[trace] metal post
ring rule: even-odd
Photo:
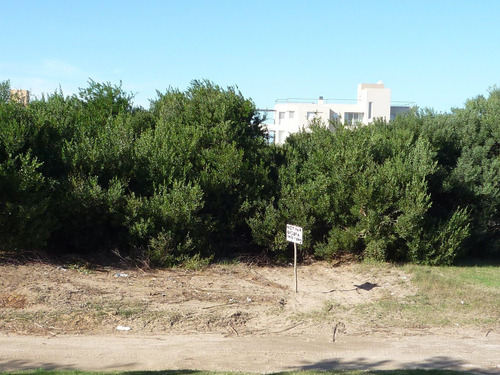
[[[297,267],[297,245],[294,241],[294,268],[295,286],[295,291],[297,294],[298,290],[298,284]]]

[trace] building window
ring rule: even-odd
[[[348,112],[346,112],[344,118],[345,119],[345,123],[353,125],[359,122],[363,122],[363,113],[359,113],[353,112],[354,113]]]
[[[373,102],[369,102],[368,111],[368,118],[371,119],[372,117],[372,110]]]
[[[289,118],[292,119],[295,117],[295,112],[293,111],[289,111]]]
[[[314,119],[316,116],[316,112],[307,112],[307,120],[309,120],[309,121]]]
[[[268,134],[268,143],[270,144],[274,144],[275,142],[275,131],[269,131]]]
[[[279,112],[279,120],[278,124],[281,124],[282,122],[283,119],[284,121],[285,117],[285,112]]]

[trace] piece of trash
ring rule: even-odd
[[[253,300],[249,297],[246,298],[247,303],[253,302],[251,301]]]
[[[229,303],[232,303],[237,302],[232,298],[230,298],[229,301]]]
[[[115,274],[115,277],[129,277],[129,275],[125,273],[119,273]]]
[[[116,327],[116,330],[121,331],[130,331],[131,329],[130,327],[124,326],[119,325],[119,326]]]
[[[464,301],[460,301],[461,304],[464,305]]]

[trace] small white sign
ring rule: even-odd
[[[287,237],[286,235],[287,241],[288,241],[299,244],[302,244],[302,236],[303,228],[298,226],[287,224],[286,233],[287,231]]]

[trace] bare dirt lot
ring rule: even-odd
[[[299,267],[299,292],[295,293],[293,279],[293,267],[261,267],[245,264],[217,265],[195,271],[174,269],[166,270],[119,269],[108,267],[92,267],[82,263],[56,265],[41,263],[0,265],[0,370],[7,371],[32,368],[72,368],[86,370],[138,369],[149,370],[190,368],[195,369],[270,372],[295,369],[362,368],[382,369],[401,368],[446,368],[488,373],[500,373],[500,330],[473,326],[427,326],[394,316],[389,320],[358,308],[385,301],[402,301],[418,292],[411,278],[401,268],[352,264],[335,267],[325,263],[316,263]]]

